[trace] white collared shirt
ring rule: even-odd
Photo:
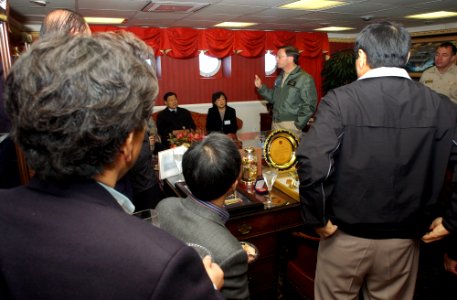
[[[362,76],[357,79],[360,80],[368,78],[388,77],[392,76],[397,77],[401,77],[406,78],[411,80],[411,78],[405,69],[401,68],[393,67],[378,67],[380,68],[375,68],[368,71]]]

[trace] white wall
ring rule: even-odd
[[[257,101],[241,101],[237,102],[231,101],[227,104],[237,110],[236,111],[237,117],[243,121],[243,127],[237,133],[251,132],[255,132],[260,131],[260,113],[267,113],[266,104],[265,106],[266,101]],[[191,111],[202,113],[207,113],[208,109],[213,105],[210,103],[200,103],[198,104],[187,104],[179,105],[180,107],[185,108]],[[154,106],[154,112],[163,110],[166,106]]]

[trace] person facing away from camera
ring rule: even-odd
[[[158,92],[157,78],[153,68],[133,54],[128,43],[114,33],[93,35],[54,35],[39,40],[14,64],[6,81],[6,109],[12,123],[11,136],[24,153],[27,163],[35,173],[29,184],[8,190],[0,190],[0,262],[0,299],[221,299],[221,295],[214,288],[223,285],[223,274],[219,267],[207,260],[202,262],[194,250],[165,232],[129,214],[133,206],[126,197],[114,190],[114,185],[134,164],[139,154],[144,136],[146,122],[151,113],[154,99]]]
[[[43,38],[49,35],[54,34],[64,34],[68,35],[83,34],[91,34],[91,31],[83,16],[76,12],[71,10],[65,9],[55,9],[48,13],[44,19],[41,27],[40,34],[40,38]]]
[[[229,218],[229,214],[224,205],[225,198],[234,193],[240,177],[241,163],[241,155],[236,145],[227,135],[219,133],[211,133],[203,141],[194,143],[184,154],[182,164],[183,174],[187,185],[191,193],[187,198],[167,198],[158,203],[157,209],[160,217],[161,227],[176,237],[188,243],[194,243],[205,247],[212,253],[213,259],[224,270],[224,285],[221,291],[224,297],[228,299],[248,299],[249,295],[247,274],[248,264],[248,258],[239,241],[230,233],[225,224]]]
[[[319,245],[315,283],[315,299],[357,299],[359,291],[363,291],[364,299],[413,299],[418,266],[420,240],[431,242],[441,239],[457,228],[457,202],[442,217],[436,214],[437,202],[443,183],[447,165],[456,136],[457,107],[445,96],[438,94],[420,83],[413,81],[403,67],[408,62],[411,39],[405,28],[395,23],[385,22],[367,25],[357,36],[355,45],[357,81],[329,92],[320,103],[315,122],[301,140],[297,152],[297,168],[300,181],[301,213],[306,224],[314,228],[321,238]]]

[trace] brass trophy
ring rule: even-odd
[[[257,178],[257,156],[254,148],[253,147],[249,147],[244,149],[244,151],[242,159],[242,183],[246,185],[247,190],[249,190],[253,189],[253,187]]]

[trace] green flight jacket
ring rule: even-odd
[[[282,88],[281,83],[283,79],[284,71],[279,75],[275,81],[274,87],[270,89],[263,84],[258,90],[261,96],[265,98],[269,102],[273,104],[273,121],[277,122],[288,121],[294,121],[295,126],[300,129],[302,129],[306,126],[309,119],[311,118],[315,111],[317,103],[317,94],[313,78],[307,73],[297,66],[289,75],[286,79]]]

